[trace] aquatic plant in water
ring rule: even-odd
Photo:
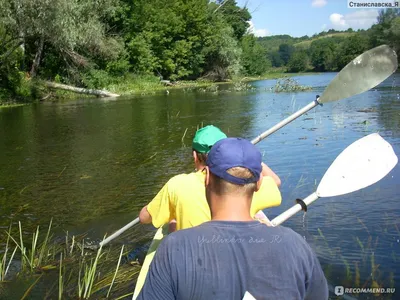
[[[132,294],[134,283],[139,273],[140,266],[125,259],[124,246],[118,250],[109,245],[106,249],[101,247],[95,252],[88,250],[84,242],[84,236],[65,236],[65,242],[60,242],[60,239],[53,239],[51,232],[51,222],[46,233],[42,236],[38,227],[32,235],[31,247],[27,247],[27,243],[24,239],[22,224],[18,223],[18,240],[11,235],[11,227],[6,233],[8,238],[4,250],[0,248],[0,287],[3,295],[11,295],[24,299],[28,299],[34,289],[37,296],[38,291],[43,291],[43,298],[73,298],[86,299],[93,298],[97,299],[110,297],[116,299]],[[10,288],[8,282],[13,282],[13,286],[26,286],[25,290]],[[14,265],[14,271],[9,274],[10,265]],[[141,238],[135,237],[128,239],[133,242]],[[53,279],[57,272],[58,280]],[[2,283],[7,276],[7,283]],[[20,296],[14,294],[22,292]]]
[[[1,255],[0,253],[0,282],[5,281],[6,277],[12,261],[13,261],[14,256],[18,248],[17,245],[14,249],[7,263],[7,256],[9,252],[10,248],[9,247],[9,242],[10,238],[8,233],[8,235],[4,251]],[[10,229],[11,231],[11,226]]]
[[[95,280],[96,270],[98,264],[99,258],[103,255],[102,250],[102,246],[98,249],[96,257],[93,262],[92,258],[88,264],[83,260],[80,265],[79,269],[78,282],[78,295],[80,299],[87,299],[89,298],[91,294],[94,281]],[[82,246],[82,252],[84,248]]]
[[[11,227],[9,232],[7,233],[8,237],[12,239],[16,245],[20,249],[22,264],[21,263],[22,269],[28,264],[31,270],[31,271],[40,266],[45,258],[45,254],[47,250],[47,246],[49,239],[50,230],[51,230],[52,221],[51,219],[48,229],[47,233],[44,240],[40,246],[38,244],[39,230],[39,226],[37,227],[36,232],[33,233],[31,250],[30,251],[24,246],[22,228],[20,221],[19,224],[19,237],[20,241],[19,243],[10,235]],[[39,255],[38,251],[39,249]]]
[[[255,88],[252,85],[242,81],[238,81],[233,83],[233,90],[236,91],[242,91],[251,90]]]
[[[300,85],[297,81],[291,78],[286,78],[282,79],[278,79],[274,87],[273,86],[273,90],[275,93],[284,92],[288,92],[303,91],[310,90],[313,88],[310,86],[304,86]]]
[[[374,288],[395,288],[395,282],[393,271],[386,273],[379,269],[380,265],[376,263],[375,253],[377,252],[379,244],[379,238],[378,236],[374,239],[371,233],[360,218],[358,218],[358,222],[362,225],[368,235],[367,242],[356,235],[353,239],[360,251],[360,255],[358,260],[354,260],[351,265],[341,253],[339,257],[342,265],[341,269],[337,270],[338,264],[328,264],[323,266],[324,273],[329,282],[347,287]],[[337,261],[337,254],[330,248],[325,236],[320,228],[317,228],[318,233],[314,236],[317,240],[321,240],[324,245],[330,261]],[[376,294],[373,296],[379,296],[379,299],[393,299],[393,294]],[[396,263],[396,256],[392,253],[391,259]],[[340,299],[334,297],[330,299]],[[333,267],[335,267],[335,271],[333,271]]]

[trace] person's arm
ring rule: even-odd
[[[264,176],[268,176],[273,178],[277,186],[280,187],[281,183],[281,181],[277,174],[272,171],[266,164],[262,162],[262,175]]]
[[[141,223],[145,224],[152,223],[154,227],[158,228],[162,226],[167,223],[174,218],[173,214],[174,214],[170,204],[170,199],[173,199],[173,192],[174,188],[171,185],[171,180],[169,180],[152,200],[149,204],[143,207],[139,215],[139,219]]]
[[[267,225],[268,226],[272,226],[271,222],[270,221],[267,216],[266,216],[262,210],[260,210],[254,217],[254,218],[263,223]]]
[[[169,233],[175,232],[176,230],[176,225],[177,223],[175,219],[173,221],[172,219],[169,223]]]
[[[169,245],[169,237],[166,237],[160,244],[156,252],[153,260],[150,265],[148,273],[144,284],[139,294],[137,299],[140,300],[144,299],[145,300],[151,299],[152,300],[169,300],[175,299],[173,284],[171,264],[170,259],[173,252],[168,245]]]
[[[273,178],[269,176],[265,176],[262,181],[260,189],[254,193],[251,203],[250,213],[253,218],[260,211],[271,207],[275,207],[281,205],[282,197],[278,186]]]
[[[147,209],[147,205],[145,206],[144,206],[140,212],[139,217],[140,223],[144,224],[148,224],[152,222],[152,217],[148,211]]]

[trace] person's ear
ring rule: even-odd
[[[205,169],[206,173],[205,180],[205,186],[208,186],[209,184],[210,174],[209,169],[206,165]]]
[[[259,189],[260,190],[262,183],[263,179],[263,175],[261,173],[260,176],[259,181],[258,179],[256,186],[256,191],[255,189],[256,193]]]
[[[195,164],[198,160],[198,159],[196,151],[193,150],[192,153]]]

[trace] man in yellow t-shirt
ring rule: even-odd
[[[176,230],[188,228],[196,226],[211,220],[210,210],[205,195],[205,187],[204,183],[205,177],[204,169],[206,164],[207,154],[215,143],[220,140],[227,137],[221,130],[214,126],[210,125],[197,130],[192,144],[194,164],[196,168],[196,172],[185,174],[176,175],[169,180],[150,203],[142,209],[139,216],[140,222],[146,224],[151,223],[158,228],[169,222],[176,223]],[[279,190],[280,182],[279,178],[268,166],[263,163],[263,180],[260,190],[255,193],[253,199],[251,206],[251,216],[260,219],[267,218],[262,212],[263,209],[281,205],[281,195]]]

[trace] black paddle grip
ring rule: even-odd
[[[302,199],[296,199],[296,203],[301,205],[303,211],[306,212],[307,212],[307,206],[303,201]]]

